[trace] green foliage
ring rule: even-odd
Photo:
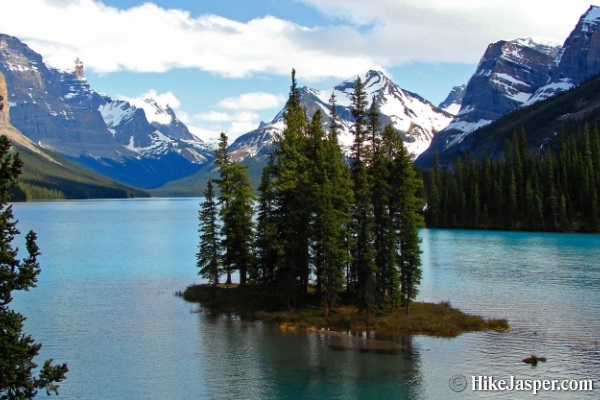
[[[292,71],[292,84],[285,114],[286,127],[281,137],[274,143],[269,168],[274,205],[271,220],[276,224],[279,258],[276,262],[277,267],[274,278],[278,283],[281,291],[286,294],[286,307],[303,306],[309,282],[310,272],[310,234],[311,208],[314,203],[315,194],[310,179],[312,161],[309,156],[308,124],[305,111],[300,104],[300,94],[295,77],[295,71]]]
[[[226,283],[230,284],[232,272],[236,270],[240,272],[240,284],[246,283],[248,275],[254,264],[253,244],[254,238],[254,225],[252,221],[254,194],[246,169],[246,165],[234,162],[227,151],[227,136],[222,132],[218,148],[215,154],[215,164],[220,168],[220,179],[216,181],[220,190],[219,200],[220,208],[222,245],[223,249],[222,263],[227,275]]]
[[[427,226],[434,227],[492,229],[512,229],[542,231],[569,231],[598,232],[600,172],[600,136],[597,124],[591,130],[587,124],[583,123],[570,133],[562,129],[556,140],[557,146],[548,147],[545,151],[529,148],[526,134],[524,130],[506,140],[502,157],[494,160],[485,154],[479,159],[468,153],[456,159],[453,168],[440,169],[437,163],[432,170],[424,173],[428,193]]]
[[[214,285],[218,285],[221,268],[219,238],[218,216],[219,212],[215,197],[212,181],[209,180],[204,195],[205,201],[201,204],[202,208],[199,214],[200,228],[200,238],[199,251],[197,255],[197,265],[199,269],[199,275],[206,279]]]
[[[372,189],[367,164],[372,158],[369,152],[372,148],[368,143],[369,122],[366,107],[367,103],[364,85],[359,76],[352,95],[352,105],[351,112],[354,118],[353,130],[354,136],[354,141],[352,149],[351,174],[353,183],[354,201],[352,208],[352,228],[353,232],[351,245],[353,285],[357,295],[359,309],[365,311],[366,324],[370,324],[370,317],[373,310],[375,299],[376,270],[374,242],[374,217],[372,199]],[[371,138],[376,134],[373,132]]]
[[[330,308],[334,308],[337,300],[337,293],[343,288],[345,267],[349,261],[349,256],[347,251],[348,233],[350,221],[350,208],[353,196],[349,170],[343,159],[343,155],[334,130],[328,137],[322,129],[321,112],[317,111],[314,116],[309,131],[309,139],[310,157],[312,161],[311,172],[311,183],[314,195],[314,204],[312,222],[312,235],[311,246],[313,267],[327,312]],[[332,111],[332,118],[335,122],[335,115]],[[332,109],[336,106],[333,100]]]
[[[34,397],[38,390],[43,389],[49,394],[53,393],[57,394],[58,384],[65,379],[68,369],[66,365],[53,365],[51,360],[46,361],[36,377],[37,364],[32,360],[38,355],[41,345],[35,343],[31,337],[22,333],[24,317],[10,308],[13,291],[27,291],[35,286],[40,269],[37,259],[40,253],[36,243],[36,235],[31,230],[26,236],[26,248],[28,256],[22,260],[17,259],[17,249],[12,248],[12,241],[19,233],[12,212],[12,208],[8,203],[10,190],[15,186],[22,167],[22,162],[18,155],[10,152],[10,141],[4,136],[0,136],[0,330],[0,399],[29,399]]]
[[[215,158],[219,171],[221,235],[223,251],[222,264],[225,271],[240,270],[240,284],[246,283],[241,263],[246,263],[250,282],[264,285],[273,308],[304,308],[311,297],[319,298],[325,317],[336,307],[342,292],[364,313],[367,325],[377,308],[402,304],[406,306],[415,298],[421,275],[418,227],[422,225],[421,211],[423,204],[418,194],[422,191],[422,182],[416,176],[400,135],[390,125],[381,134],[379,124],[379,113],[375,104],[366,112],[366,97],[360,78],[355,89],[353,107],[355,140],[351,165],[347,164],[338,142],[339,120],[335,112],[335,96],[331,100],[329,132],[324,132],[321,112],[317,111],[309,122],[303,109],[294,71],[292,71],[292,84],[285,114],[286,128],[274,144],[260,183],[253,254],[239,252],[251,243],[249,224],[235,222],[252,214],[250,208],[237,207],[235,197],[251,199],[250,190],[239,190],[250,185],[235,177],[245,171],[243,167],[232,162],[227,152],[226,135],[222,136]],[[310,283],[314,283],[315,293],[311,293]]]

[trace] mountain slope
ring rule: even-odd
[[[439,109],[423,98],[413,93],[403,90],[382,73],[377,71],[369,71],[360,77],[364,84],[369,104],[374,98],[381,114],[381,126],[391,124],[402,133],[407,147],[412,154],[417,155],[424,151],[429,145],[434,135],[448,125],[453,118],[450,114]],[[342,130],[339,136],[340,143],[344,150],[348,152],[354,140],[351,130],[353,119],[351,112],[351,95],[357,79],[352,79],[343,82],[329,90],[318,90],[306,87],[301,88],[301,105],[306,108],[309,119],[319,109],[323,115],[323,122],[326,127],[330,124],[329,113],[330,106],[329,102],[332,94],[336,96],[336,111],[339,116]],[[272,121],[247,134],[240,137],[231,145],[230,149],[236,158],[240,159],[268,154],[268,149],[276,135],[281,133],[284,128],[284,108],[275,117]]]
[[[536,91],[535,95],[529,100],[528,104],[548,98],[562,91],[567,90],[585,81],[600,72],[600,7],[591,6],[582,16],[574,29],[564,43],[563,47],[551,66],[550,77],[547,83]]]
[[[546,100],[537,102],[533,105],[516,110],[479,129],[465,139],[460,146],[439,154],[441,164],[451,164],[456,156],[460,156],[465,150],[478,157],[486,153],[492,157],[502,157],[506,139],[523,130],[527,136],[528,148],[533,149],[543,149],[558,146],[558,137],[561,130],[570,133],[578,130],[586,123],[592,124],[600,122],[600,74],[568,91],[560,93]],[[417,165],[423,165],[419,161]]]
[[[126,183],[146,188],[157,187],[172,179],[178,179],[194,172],[211,157],[212,153],[201,140],[193,136],[176,117],[172,109],[160,106],[149,98],[141,108],[124,101],[115,100],[97,93],[91,88],[80,69],[73,73],[61,71],[48,67],[40,56],[16,38],[0,34],[0,70],[6,77],[11,108],[11,123],[31,140],[66,156],[77,164]]]
[[[416,94],[403,90],[382,73],[377,71],[369,71],[361,76],[369,103],[374,98],[381,114],[380,122],[382,127],[390,123],[400,131],[410,152],[416,156],[427,148],[435,134],[452,121],[452,115],[436,107],[426,100]],[[354,137],[351,131],[353,120],[351,113],[351,95],[357,80],[351,78],[328,90],[318,90],[306,87],[300,88],[302,105],[306,110],[310,119],[318,109],[322,112],[323,124],[327,128],[330,124],[329,112],[330,108],[329,102],[332,94],[336,96],[336,112],[340,118],[341,128],[339,140],[344,151],[349,154]],[[229,147],[233,159],[247,163],[249,167],[249,174],[254,186],[258,185],[262,168],[266,165],[271,146],[277,136],[282,134],[285,127],[284,117],[285,107],[277,113],[270,123],[263,124],[258,128],[237,138]],[[205,165],[196,173],[183,179],[171,182],[152,192],[158,195],[178,195],[184,193],[188,195],[201,195],[203,186],[214,171],[214,167]]]
[[[0,115],[0,135],[5,135],[11,142],[15,151],[19,152],[20,158],[24,163],[18,186],[13,192],[13,200],[68,199],[145,197],[150,196],[147,192],[116,182],[75,165],[59,154],[44,149],[36,145],[10,124],[9,120],[10,110],[8,103],[4,103]],[[7,89],[4,77],[0,72],[0,95],[3,99],[7,98]]]
[[[417,165],[432,165],[434,153],[445,154],[455,154],[469,149],[470,144],[479,139],[469,137],[480,133],[479,128],[514,110],[531,105],[574,87],[600,72],[600,8],[592,5],[583,15],[561,48],[536,44],[530,40],[526,41],[500,42],[490,45],[480,64],[476,73],[469,82],[461,110],[454,121],[442,132],[436,136],[429,149],[417,159]],[[477,100],[478,93],[487,94],[488,101]],[[486,79],[490,88],[494,87],[500,90],[485,90]],[[503,69],[505,65],[514,67],[507,73]],[[491,70],[487,65],[494,66]],[[554,53],[552,60],[548,62]]]
[[[466,88],[466,85],[462,85],[453,87],[451,91],[447,97],[443,102],[438,105],[438,109],[439,108],[454,116],[459,112],[463,101]]]
[[[518,39],[513,41],[500,41],[489,45],[481,60],[475,73],[467,84],[462,102],[460,111],[449,125],[434,138],[429,149],[419,157],[431,162],[435,151],[441,153],[456,146],[465,147],[460,144],[475,130],[490,123],[501,116],[515,109],[523,104],[547,81],[549,68],[560,48],[539,44],[530,39]]]

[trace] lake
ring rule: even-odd
[[[449,339],[416,335],[390,338],[395,350],[385,354],[357,351],[355,338],[341,338],[319,334],[287,333],[260,322],[246,322],[234,317],[208,315],[195,304],[186,303],[174,293],[199,280],[194,262],[198,244],[198,214],[200,198],[69,201],[13,204],[21,233],[33,229],[38,235],[42,272],[36,289],[16,295],[13,306],[27,317],[24,330],[43,346],[38,362],[51,358],[68,364],[70,370],[57,398],[66,399],[402,399],[535,398],[531,392],[471,392],[470,376],[527,379],[593,379],[596,392],[543,392],[543,398],[597,398],[600,385],[600,235],[476,231],[422,230],[423,277],[418,300],[435,302],[446,301],[467,312],[509,320],[510,332],[476,332]],[[461,393],[450,390],[449,379],[459,373],[469,379],[469,387]],[[531,354],[547,356],[548,361],[532,367],[520,361]]]

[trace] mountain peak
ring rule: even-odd
[[[593,5],[592,4],[585,14],[581,17],[581,21],[585,23],[599,23],[600,21],[600,7]]]
[[[560,92],[568,90],[594,76],[600,72],[600,48],[597,44],[600,40],[600,7],[592,5],[581,17],[578,23],[565,42],[559,53],[555,58],[550,73],[550,78],[545,86],[541,87],[529,100],[526,104],[531,104],[548,98]]]
[[[443,110],[447,112],[452,115],[456,115],[460,110],[461,105],[465,95],[466,84],[461,85],[453,87],[451,91],[443,102],[438,105],[438,108]]]
[[[145,96],[129,100],[135,107],[144,110],[148,122],[152,123],[154,122],[159,124],[166,125],[170,124],[173,120],[173,112],[169,113],[170,108],[168,105],[164,106],[160,104],[157,100],[149,96]]]
[[[374,92],[379,91],[386,86],[393,85],[393,82],[381,71],[370,70],[364,74],[363,82],[366,90],[369,94]]]

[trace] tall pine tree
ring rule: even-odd
[[[200,238],[199,251],[197,254],[197,265],[199,269],[199,275],[206,279],[213,285],[218,285],[221,271],[221,257],[218,220],[219,212],[218,206],[215,200],[215,195],[213,187],[212,180],[208,180],[206,191],[204,193],[205,199],[201,206],[203,206],[199,214],[200,228]]]
[[[352,228],[353,232],[352,255],[353,259],[352,270],[356,278],[356,283],[355,287],[359,309],[365,312],[366,322],[368,326],[371,322],[370,318],[375,299],[375,274],[376,270],[373,231],[373,215],[371,197],[371,189],[367,170],[368,152],[367,136],[368,132],[368,122],[366,108],[367,101],[364,86],[359,76],[353,90],[351,112],[355,120],[352,129],[355,137],[352,151],[351,172],[353,183],[354,203],[352,209]]]
[[[221,133],[219,144],[215,154],[215,163],[220,169],[220,179],[216,181],[220,190],[219,200],[220,206],[221,228],[222,245],[223,249],[222,264],[227,276],[226,284],[231,284],[233,271],[238,270],[241,284],[245,284],[249,273],[254,264],[254,256],[253,252],[254,244],[253,202],[255,198],[250,180],[247,171],[247,165],[232,161],[228,148],[226,133]]]

